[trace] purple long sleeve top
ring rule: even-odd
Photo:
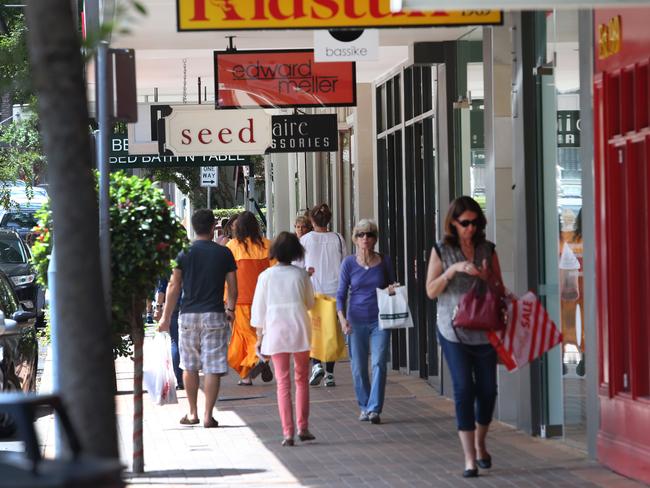
[[[346,319],[353,323],[370,323],[378,320],[378,307],[376,293],[377,288],[384,288],[395,281],[393,268],[389,258],[383,254],[381,264],[366,269],[358,264],[355,255],[350,255],[343,260],[340,270],[339,284],[336,297],[338,311],[345,311],[347,306]]]

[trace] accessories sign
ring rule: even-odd
[[[482,9],[482,1],[472,0],[476,3],[481,3],[481,10],[450,11],[442,10],[432,11],[430,6],[426,6],[426,11],[418,10],[402,12],[391,12],[391,0],[200,0],[176,0],[177,12],[177,31],[223,30],[312,29],[383,27],[414,27],[464,25],[493,25],[502,23],[502,12],[495,10]],[[444,2],[443,9],[449,6],[450,2]],[[426,0],[432,4],[437,2]]]
[[[161,154],[181,156],[210,156],[223,154],[230,155],[263,155],[271,141],[271,117],[263,110],[236,110],[215,112],[214,108],[208,105],[171,105],[159,122],[158,140]]]
[[[268,152],[272,153],[293,152],[325,152],[338,151],[338,139],[337,116],[333,114],[318,114],[314,115],[272,116],[272,133],[273,137]]]
[[[339,62],[315,63],[313,50],[263,50],[259,51],[240,51],[232,53],[214,51],[216,108],[250,108],[356,106],[356,77],[355,64],[351,62]]]

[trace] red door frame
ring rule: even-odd
[[[595,70],[594,79],[596,226],[597,323],[599,340],[600,424],[597,447],[599,461],[625,475],[650,483],[650,323],[648,319],[650,299],[650,31],[650,8],[628,9],[597,9],[594,15]]]

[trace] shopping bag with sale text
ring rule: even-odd
[[[508,306],[508,321],[506,329],[502,331],[488,333],[488,337],[491,343],[495,348],[500,358],[509,371],[513,371],[527,364],[562,342],[562,335],[534,293],[528,292],[519,298],[511,300]]]

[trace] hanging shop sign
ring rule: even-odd
[[[314,30],[314,56],[316,62],[353,61],[375,61],[379,59],[379,31],[376,29],[365,29],[361,31],[350,30],[351,32],[360,34],[357,36],[353,35],[349,38],[340,39],[336,37],[328,30]]]
[[[263,155],[271,141],[271,117],[263,110],[241,110],[215,111],[213,107],[202,105],[191,106],[183,105],[169,106],[158,123],[158,140],[160,153],[165,155],[186,156],[241,155]]]
[[[557,147],[580,147],[580,134],[581,130],[580,117],[580,110],[557,110]]]
[[[315,63],[313,50],[255,50],[230,53],[215,51],[214,56],[216,108],[253,108],[356,106],[356,75],[355,64],[350,62]]]
[[[454,0],[454,8],[465,9],[484,9],[486,6],[494,9],[517,10],[538,10],[542,9],[549,10],[554,8],[571,9],[592,9],[602,7],[627,7],[637,4],[647,4],[647,0],[545,0],[543,3],[537,0]],[[402,11],[406,13],[417,10],[424,9],[449,8],[449,0],[390,0],[392,10],[396,12]]]
[[[422,5],[423,10],[405,12],[391,11],[391,4],[396,0],[296,0],[290,1],[266,0],[176,0],[177,12],[177,31],[225,30],[322,29],[360,27],[417,27],[463,25],[493,25],[502,23],[502,12],[494,10],[482,10],[448,11],[449,1],[426,0],[431,5]],[[454,7],[463,3],[456,1]],[[441,10],[434,11],[433,7]]]
[[[306,115],[272,116],[272,140],[268,152],[273,153],[306,152],[325,152],[338,151],[338,137],[337,116],[333,114],[319,114],[315,115]]]
[[[199,156],[162,156],[158,154],[134,154],[130,153],[129,139],[127,134],[121,133],[111,135],[109,160],[111,172],[113,171],[136,168],[165,168],[188,167],[199,167],[208,165],[221,166],[234,166],[247,165],[251,164],[250,156],[221,155]]]

